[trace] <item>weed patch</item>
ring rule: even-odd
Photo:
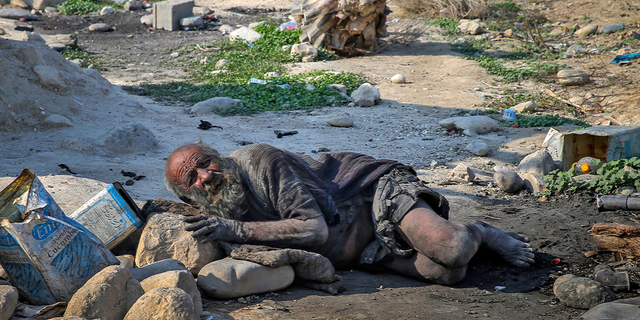
[[[542,116],[532,115],[519,115],[516,119],[512,124],[517,124],[519,128],[540,127],[546,127],[557,126],[565,124],[572,124],[577,125],[583,127],[587,127],[591,126],[587,123],[578,119],[573,119],[569,118],[561,117],[557,115],[546,115]]]
[[[122,7],[122,5],[110,0],[67,0],[62,4],[58,6],[59,12],[64,15],[85,14],[93,12],[100,11],[103,7],[107,6],[111,6],[115,8]]]

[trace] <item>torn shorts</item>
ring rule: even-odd
[[[448,201],[441,195],[431,189],[413,173],[406,169],[395,168],[380,178],[373,187],[375,191],[372,206],[372,218],[374,223],[376,239],[366,247],[360,256],[360,265],[366,269],[378,264],[392,261],[395,256],[407,257],[415,253],[413,247],[405,237],[395,228],[398,224],[415,204],[420,199],[424,200],[436,213],[445,219],[448,219],[449,209]]]

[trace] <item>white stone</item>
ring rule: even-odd
[[[88,29],[91,31],[98,32],[106,32],[111,30],[111,28],[108,24],[104,23],[94,23],[96,24],[91,24]]]
[[[245,40],[250,43],[252,43],[262,38],[261,34],[247,27],[242,27],[233,31],[229,34],[229,38],[232,40],[236,40],[240,39]]]
[[[330,126],[339,127],[352,127],[354,124],[354,119],[347,115],[333,115],[327,118],[327,122]]]
[[[440,121],[439,124],[442,127],[448,130],[463,130],[463,133],[470,136],[475,136],[479,134],[497,131],[499,127],[498,122],[491,118],[486,116],[469,116],[467,117],[458,117],[448,118]]]
[[[104,16],[105,15],[113,14],[115,13],[115,9],[113,7],[109,6],[106,6],[102,8],[100,12],[100,15]]]
[[[230,61],[226,59],[221,59],[217,61],[215,67],[216,69],[220,69],[224,67],[226,65],[230,63]]]
[[[524,186],[524,182],[520,176],[516,172],[508,170],[501,170],[494,173],[493,177],[494,181],[497,185],[502,191],[510,193],[514,193],[520,190]]]
[[[0,320],[7,320],[11,318],[17,306],[18,302],[19,295],[18,294],[18,290],[12,286],[8,285],[0,285]]]
[[[276,268],[269,267],[248,261],[226,258],[211,263],[205,266],[198,275],[197,284],[204,292],[212,297],[219,299],[230,299],[250,295],[280,290],[286,288],[293,282],[295,275],[293,269],[290,265],[286,265]]]
[[[282,76],[276,72],[268,72],[264,74],[264,78],[266,79],[279,78]]]
[[[467,145],[466,150],[467,150],[475,155],[479,156],[483,156],[487,154],[490,150],[489,146],[483,141],[476,139],[474,139]]]
[[[213,113],[215,111],[223,111],[234,107],[238,107],[241,100],[224,97],[216,97],[203,101],[197,103],[187,110],[190,114],[199,115],[205,115]]]
[[[46,88],[50,90],[63,90],[67,88],[61,77],[59,72],[55,68],[43,65],[38,65],[34,67],[33,66],[33,70],[40,80],[40,83]]]
[[[1,9],[0,12],[0,18],[3,18],[17,20],[23,19],[28,21],[31,20],[38,20],[38,17],[35,15],[26,10],[15,8],[12,8],[8,9]]]
[[[392,83],[399,84],[407,83],[406,82],[406,78],[404,75],[400,74],[396,74],[390,79]]]
[[[448,177],[448,180],[451,181],[455,182],[464,183],[472,182],[475,178],[475,174],[468,166],[463,164],[459,164],[451,171]]]
[[[202,299],[193,275],[187,271],[183,270],[179,271],[169,271],[159,274],[151,276],[140,282],[145,292],[149,292],[153,289],[161,287],[176,287],[185,291],[192,299],[194,306],[194,320],[199,320],[203,310],[202,307]]]
[[[223,36],[225,34],[229,34],[234,31],[234,28],[229,25],[223,25],[218,29],[222,32]]]
[[[526,156],[520,163],[517,167],[516,170],[517,173],[525,172],[542,175],[543,176],[556,169],[556,166],[551,155],[549,154],[547,150],[539,150],[535,152]]]
[[[314,58],[317,57],[318,53],[318,49],[311,45],[312,44],[304,43],[298,43],[300,44],[296,44],[292,45],[291,50],[291,54],[295,54],[299,55],[303,57],[309,57],[309,56]]]
[[[380,99],[380,94],[379,90],[375,88],[369,83],[364,83],[357,89],[352,92],[351,98],[356,105],[363,107],[370,107],[378,103]]]
[[[145,15],[140,18],[141,23],[145,25],[152,26],[153,26],[153,21],[154,17],[152,13],[151,15]]]
[[[461,21],[458,26],[458,27],[462,32],[467,33],[472,35],[476,35],[482,33],[482,28],[479,23],[478,23],[474,21],[465,21],[463,22]]]
[[[73,125],[72,121],[68,118],[64,116],[56,114],[51,114],[43,121],[43,125],[45,125],[51,127],[69,127],[73,126]]]
[[[151,290],[138,299],[123,319],[126,320],[194,320],[194,305],[191,297],[182,289],[175,287],[160,287]]]
[[[517,110],[516,111],[521,114],[526,113],[535,112],[538,108],[538,104],[534,101],[527,101],[519,104],[509,109]]]
[[[202,17],[198,16],[188,16],[190,17],[185,17],[181,19],[180,20],[180,25],[184,28],[197,28],[203,26],[204,24]]]
[[[129,123],[112,129],[99,141],[98,145],[114,153],[126,153],[143,151],[155,149],[158,145],[158,141],[151,131],[139,123]]]

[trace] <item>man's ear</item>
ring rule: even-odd
[[[198,207],[195,202],[194,203],[191,199],[184,196],[179,196],[178,198],[184,202],[193,206],[194,206]]]

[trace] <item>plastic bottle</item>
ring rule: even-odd
[[[515,121],[516,119],[516,111],[511,109],[505,109],[504,111],[503,118],[508,121]]]
[[[611,24],[613,25],[608,25],[603,27],[602,29],[605,34],[613,33],[623,28],[624,28],[625,25],[623,24]]]
[[[601,167],[603,163],[601,162],[597,164],[596,165],[596,160],[599,160],[598,159],[591,157],[583,157],[575,163],[574,164],[575,173],[578,175],[583,174],[593,173]]]

